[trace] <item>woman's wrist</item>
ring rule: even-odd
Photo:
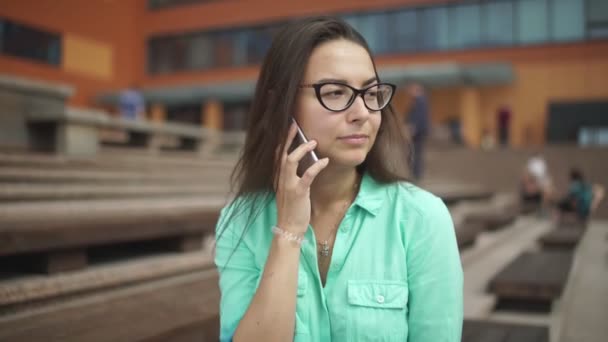
[[[306,233],[294,233],[298,230],[284,229],[279,226],[272,226],[271,230],[278,239],[286,241],[299,246],[305,241],[304,234]]]

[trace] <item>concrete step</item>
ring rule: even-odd
[[[142,198],[175,196],[227,196],[229,192],[229,183],[210,180],[193,182],[189,185],[184,182],[175,185],[133,184],[107,184],[103,185],[89,184],[10,184],[0,185],[0,202],[48,201],[106,199],[117,198]]]

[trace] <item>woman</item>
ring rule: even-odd
[[[321,17],[291,23],[277,35],[262,65],[247,126],[247,137],[242,156],[233,175],[238,183],[235,200],[222,211],[217,229],[216,262],[220,275],[221,302],[220,306],[221,340],[248,341],[460,341],[462,318],[462,271],[451,217],[440,199],[406,182],[403,142],[399,123],[388,105],[395,86],[381,83],[368,47],[361,35],[340,19]],[[313,149],[320,159],[297,177],[298,162]],[[292,115],[310,141],[289,151],[296,132]]]

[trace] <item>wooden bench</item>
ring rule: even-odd
[[[151,151],[157,151],[161,147],[160,142],[163,137],[173,137],[179,140],[178,149],[194,151],[199,150],[205,133],[202,127],[173,123],[165,123],[161,124],[140,120],[129,120],[113,117],[104,112],[90,109],[69,108],[59,111],[42,111],[28,112],[26,116],[30,141],[30,147],[34,150],[49,151],[68,156],[83,157],[89,157],[97,154],[101,140],[100,135],[101,130],[118,130],[126,133],[128,137],[126,144],[130,146],[135,146],[145,148]]]
[[[464,221],[460,222],[454,222],[456,231],[456,235],[458,246],[460,249],[472,246],[474,245],[478,235],[483,230],[483,226],[476,222],[472,222],[465,219]]]
[[[53,273],[85,268],[93,248],[110,246],[109,251],[114,249],[114,245],[127,243],[148,242],[152,245],[146,245],[141,248],[159,248],[166,251],[188,251],[200,249],[203,236],[213,234],[220,210],[226,202],[227,196],[201,196],[154,199],[126,199],[24,203],[13,203],[0,206],[0,261],[23,268],[30,268],[38,272]]]
[[[556,228],[543,235],[539,238],[539,242],[543,249],[563,249],[570,250],[574,249],[584,234],[584,230],[579,228]]]
[[[134,184],[130,183],[116,184],[59,184],[55,183],[37,184],[0,184],[0,203],[12,202],[43,201],[82,200],[120,198],[151,198],[185,196],[228,196],[230,189],[227,181],[215,182],[211,179],[194,181],[189,184],[185,183],[171,184]]]
[[[83,158],[75,159],[53,154],[31,152],[23,153],[23,151],[9,153],[0,151],[0,167],[30,167],[47,169],[103,169],[144,170],[148,172],[156,170],[189,170],[194,169],[198,170],[210,168],[231,169],[236,165],[236,157],[224,156],[210,156],[202,158],[198,155],[187,152],[182,153],[176,152],[159,156],[146,153],[139,149],[117,148],[105,147],[93,158]]]
[[[507,309],[541,311],[549,311],[554,299],[559,298],[567,281],[572,262],[573,254],[567,251],[542,251],[540,252],[525,252],[521,254],[498,273],[489,283],[488,290],[498,296],[497,309]]]
[[[429,180],[424,182],[421,186],[439,197],[449,206],[461,201],[469,201],[488,200],[493,194],[493,192],[481,186],[473,185],[461,184],[457,182],[443,182]]]
[[[459,249],[467,248],[468,247],[473,246],[476,240],[479,233],[483,231],[484,227],[478,223],[473,221],[467,220],[467,209],[460,206],[450,206],[449,208],[452,218],[455,230],[458,245]]]
[[[166,277],[116,288],[110,287],[84,295],[56,299],[38,304],[33,304],[29,307],[0,314],[0,341],[11,341],[104,342],[108,341],[121,342],[172,341],[178,337],[185,341],[217,341],[219,328],[219,300],[218,277],[215,268],[210,268]]]
[[[470,222],[474,222],[484,227],[485,230],[494,230],[499,229],[513,223],[518,215],[518,207],[516,198],[511,194],[497,194],[489,200],[475,204],[468,213],[467,218]]]
[[[221,181],[227,181],[232,170],[227,167],[213,167],[188,170],[154,169],[154,166],[150,166],[150,171],[131,169],[105,169],[103,168],[91,169],[68,168],[64,169],[49,169],[17,167],[0,167],[0,182],[9,183],[55,183],[60,182],[64,184],[71,183],[105,184],[110,183],[118,184],[122,183],[137,184],[187,184],[200,183],[206,180]]]
[[[144,256],[130,260],[110,261],[105,260],[98,262],[83,270],[52,275],[28,275],[0,281],[0,313],[7,311],[14,311],[34,303],[40,303],[57,298],[65,298],[108,288],[114,288],[168,277],[213,268],[212,251],[208,250],[201,250],[188,253],[167,253]]]
[[[475,320],[465,320],[463,325],[462,342],[549,342],[549,329],[545,326],[513,324]]]

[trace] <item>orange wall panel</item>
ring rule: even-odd
[[[111,81],[114,75],[113,67],[113,50],[111,45],[69,33],[64,35],[63,44],[63,67],[66,72],[74,73],[78,73],[95,78]]]

